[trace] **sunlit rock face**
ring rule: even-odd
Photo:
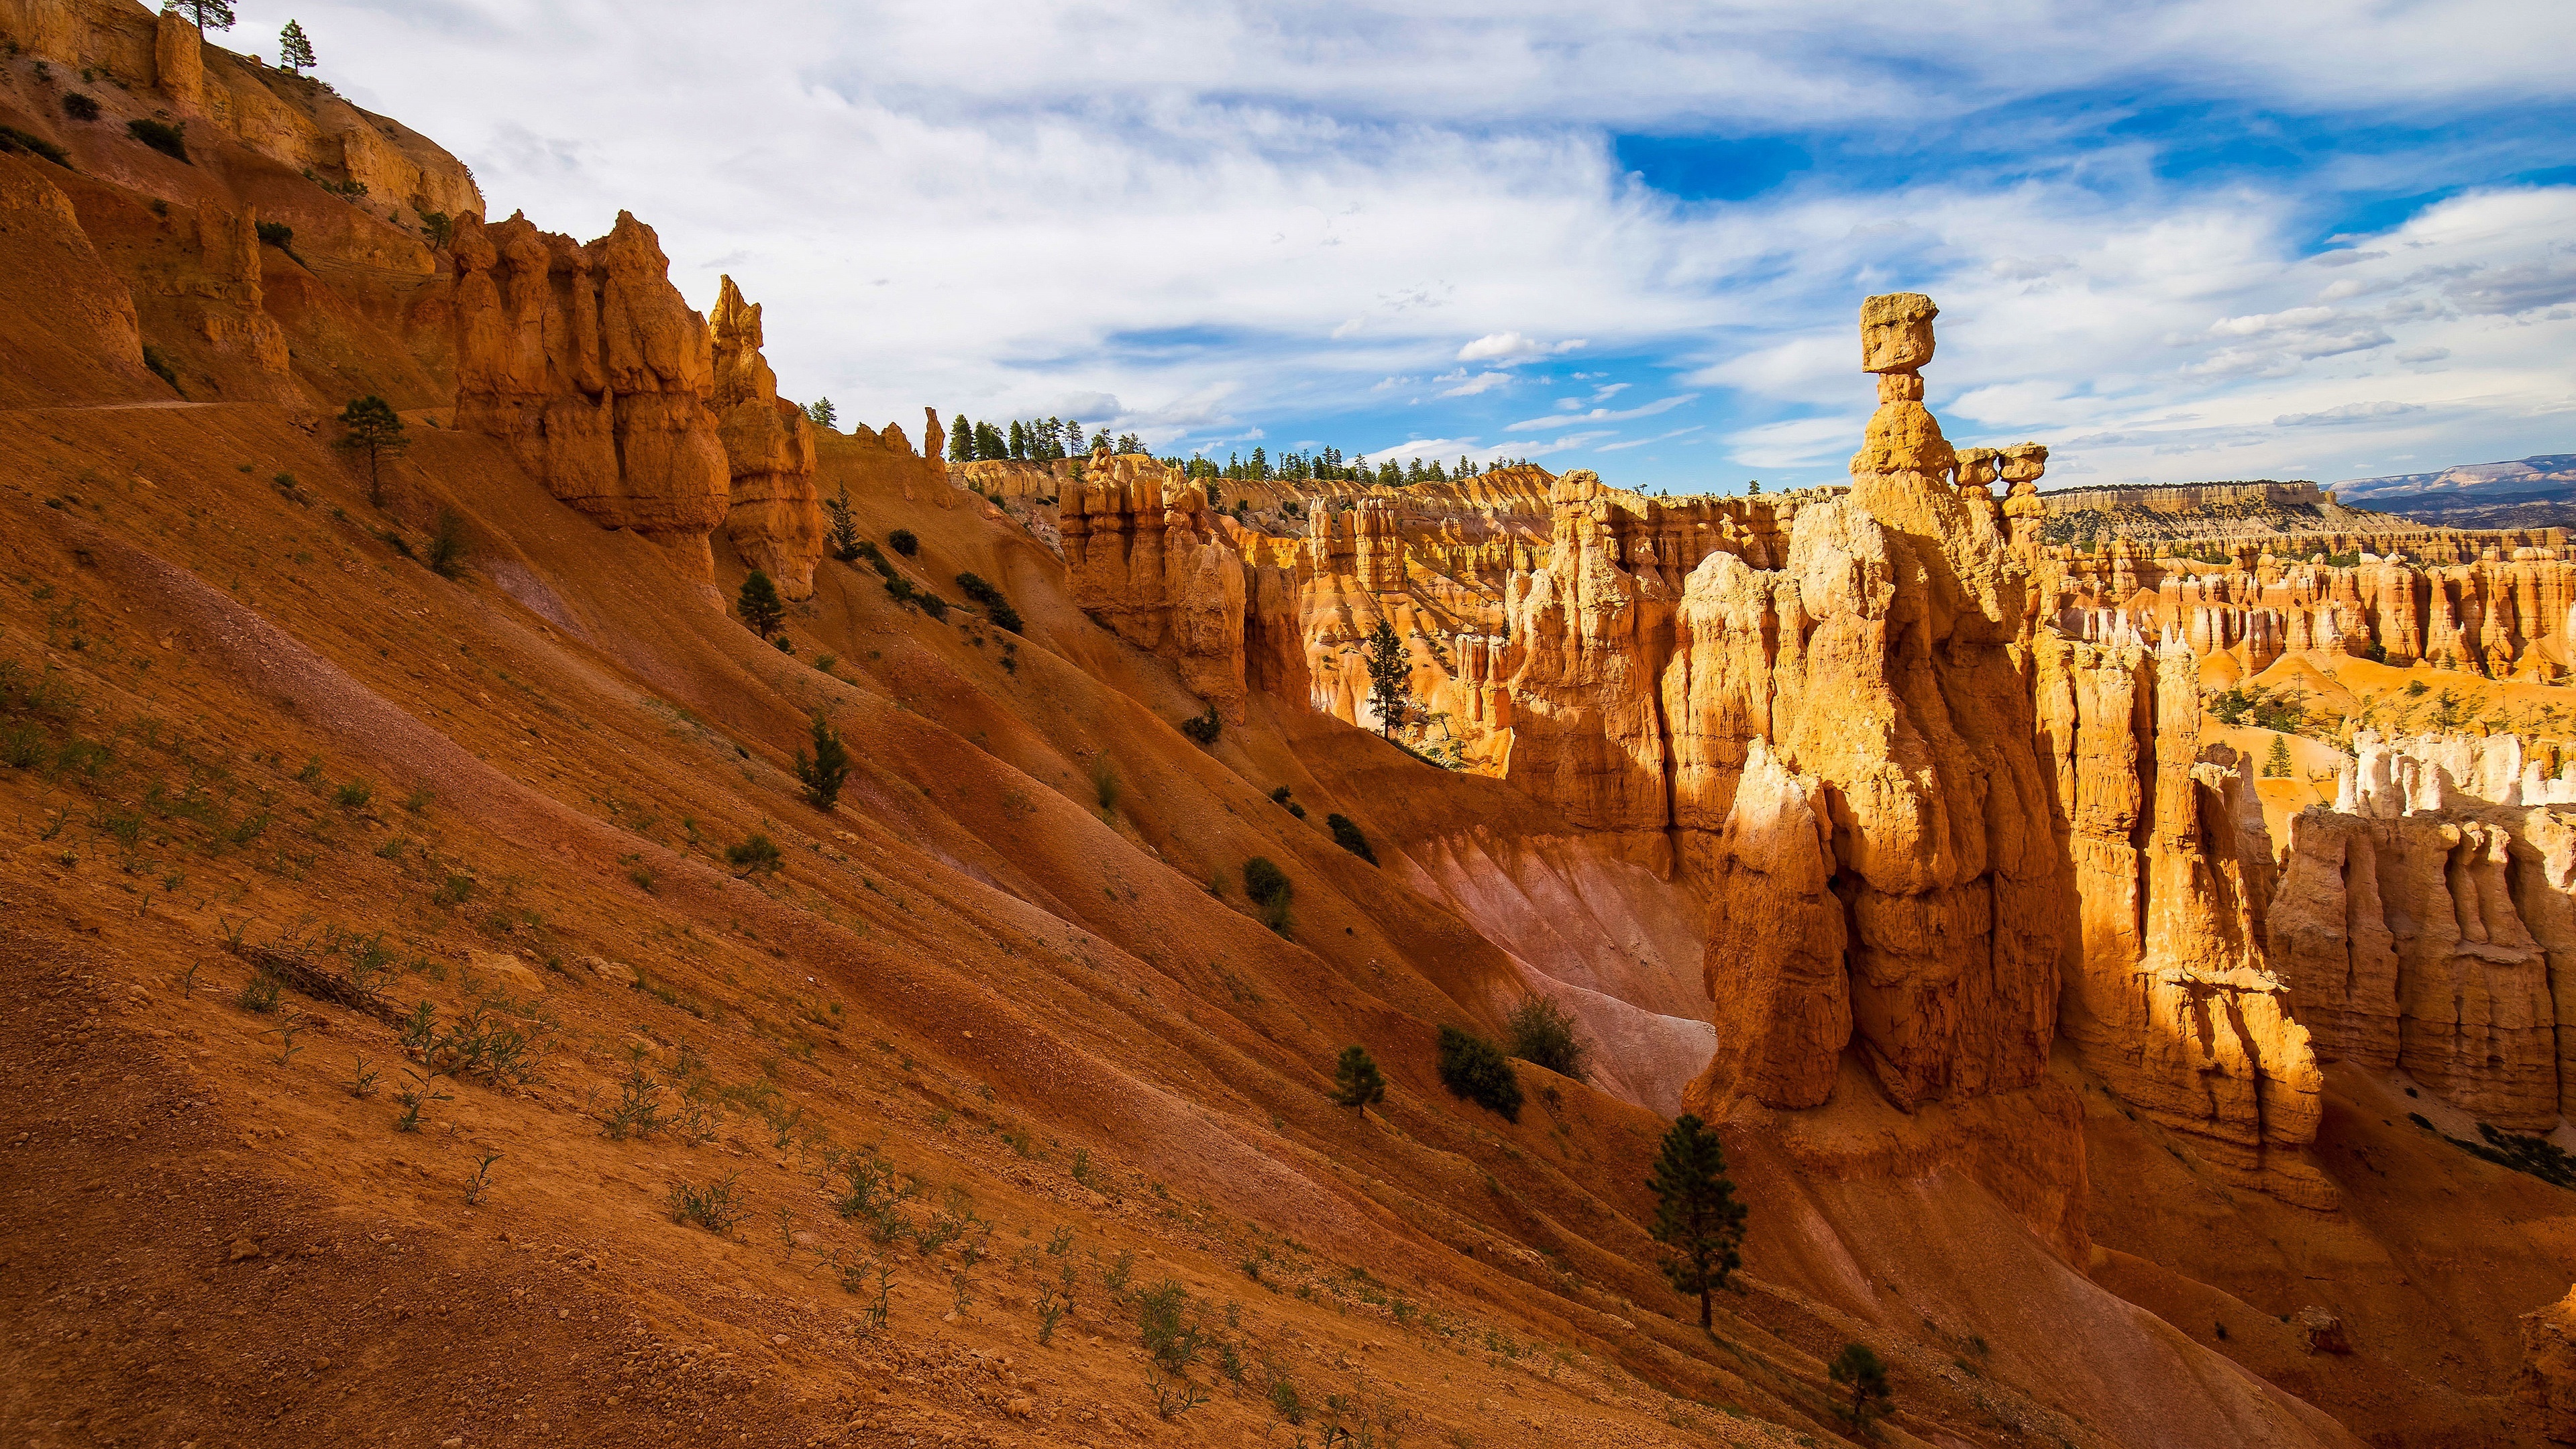
[[[709,400],[715,373],[710,329],[667,279],[668,263],[652,230],[623,211],[610,234],[586,245],[539,230],[521,216],[487,227],[469,216],[458,220],[453,240],[457,426],[503,439],[551,493],[607,526],[632,530],[667,547],[699,578],[713,577],[708,538],[730,508],[731,469]]]

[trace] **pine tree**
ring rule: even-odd
[[[1008,431],[1008,456],[1016,461],[1029,457],[1028,434],[1022,422],[1015,420],[1010,423]]]
[[[165,14],[174,12],[187,15],[201,31],[230,29],[235,23],[235,13],[228,0],[169,0],[165,5]]]
[[[811,721],[812,758],[801,748],[796,752],[794,766],[797,777],[804,785],[807,800],[817,809],[829,813],[834,807],[838,793],[850,773],[850,757],[839,736],[827,717],[818,711]]]
[[[746,626],[765,640],[775,634],[783,624],[783,605],[772,581],[764,571],[753,569],[740,588],[737,599],[737,612]]]
[[[844,483],[836,499],[824,501],[823,507],[832,515],[827,537],[827,545],[832,557],[847,564],[860,556],[860,536]]]
[[[280,34],[280,67],[293,74],[316,66],[315,53],[307,35],[296,20],[290,19]]]
[[[1735,1200],[1719,1139],[1693,1114],[1684,1114],[1667,1134],[1648,1184],[1659,1200],[1651,1236],[1675,1251],[1661,1266],[1676,1291],[1700,1296],[1700,1327],[1712,1326],[1711,1295],[1741,1263],[1738,1247],[1744,1234],[1745,1206]]]
[[[2275,734],[2261,773],[2267,778],[2289,778],[2293,772],[2293,761],[2284,735]]]
[[[805,410],[810,421],[815,425],[829,430],[835,426],[837,415],[837,408],[826,396],[808,406]]]
[[[400,417],[381,397],[370,395],[349,401],[338,420],[345,433],[339,446],[365,452],[369,468],[369,502],[377,507],[382,505],[381,464],[385,459],[399,457],[410,445]]]
[[[1883,1362],[1865,1344],[1849,1343],[1828,1367],[1829,1379],[1835,1384],[1848,1386],[1852,1396],[1850,1407],[1842,1411],[1857,1428],[1865,1428],[1870,1418],[1887,1413],[1891,1396]]]
[[[1332,1099],[1340,1105],[1360,1110],[1364,1114],[1367,1106],[1383,1101],[1386,1093],[1386,1083],[1380,1070],[1364,1047],[1352,1044],[1341,1052],[1335,1075],[1336,1088]]]
[[[1389,622],[1382,618],[1367,640],[1366,663],[1371,680],[1370,701],[1380,715],[1383,735],[1391,739],[1393,729],[1404,723],[1409,713],[1411,695],[1411,661],[1406,647]]]
[[[959,413],[953,420],[950,436],[948,454],[949,461],[962,463],[973,459],[973,435],[971,426],[963,415]]]

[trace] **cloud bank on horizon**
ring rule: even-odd
[[[986,419],[1055,414],[1142,435],[1163,453],[1329,445],[1373,457],[1526,457],[1649,490],[1728,491],[1839,480],[1874,396],[1857,369],[1856,306],[1870,292],[1928,291],[1945,311],[1928,396],[1957,443],[2050,443],[2052,484],[2383,475],[2576,447],[2576,104],[2564,80],[2576,9],[2514,0],[2129,4],[1975,0],[1908,13],[1859,0],[1693,5],[1131,3],[611,5],[553,0],[296,0],[335,86],[433,135],[472,165],[493,209],[588,238],[627,208],[658,229],[682,290],[704,307],[727,272],[764,308],[769,354],[787,393],[915,429],[923,404]],[[245,0],[229,44],[256,52],[288,17],[277,0]]]

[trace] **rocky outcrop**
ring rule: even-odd
[[[2313,1046],[2262,946],[2274,874],[2269,844],[2246,763],[2222,745],[2202,749],[2195,660],[2177,645],[2152,654],[2135,643],[2106,647],[2044,636],[2037,646],[2039,708],[2060,801],[2056,828],[2065,842],[2065,901],[2080,923],[2064,958],[2065,987],[2056,1022],[2085,1068],[2149,1119],[2192,1140],[2206,1160],[2238,1181],[2308,1207],[2331,1207],[2334,1192],[2303,1153],[2318,1124],[2320,1083]]]
[[[724,523],[727,539],[749,567],[765,571],[789,600],[811,597],[814,570],[823,553],[825,524],[815,479],[817,465],[813,425],[801,407],[778,396],[776,376],[762,356],[761,307],[746,302],[730,277],[725,275],[711,320],[713,383],[711,402],[730,472],[730,500]]]
[[[1692,1100],[1713,1107],[1745,1096],[1772,1107],[1803,1108],[1824,1104],[1833,1088],[1853,1025],[1844,906],[1832,890],[1836,869],[1833,826],[1821,780],[1789,771],[1758,737],[1751,743],[1716,852],[1704,979],[1716,1029],[1716,1052],[1691,1091]]]
[[[16,315],[46,318],[46,327],[10,337],[0,349],[0,407],[37,406],[70,401],[135,401],[171,397],[169,388],[145,370],[137,310],[133,295],[99,256],[66,194],[47,176],[44,165],[26,156],[0,155],[0,303]]]
[[[1229,719],[1240,723],[1246,691],[1246,616],[1251,584],[1243,554],[1198,490],[1173,470],[1144,455],[1093,455],[1077,488],[1068,484],[1059,503],[1063,548],[1073,598],[1087,613],[1132,643],[1173,661],[1187,687]]]
[[[713,361],[709,329],[667,280],[667,262],[651,229],[623,212],[611,234],[585,245],[538,230],[519,215],[488,228],[468,217],[456,228],[454,300],[458,427],[503,439],[554,495],[609,527],[628,528],[672,550],[687,574],[712,579],[708,536],[728,514],[731,469],[712,413]]]
[[[2564,1299],[2520,1317],[2523,1352],[2522,1369],[2513,1395],[2525,1427],[2551,1442],[2576,1444],[2576,1288]]]
[[[2569,894],[2572,833],[2554,811],[2456,802],[2400,815],[2352,815],[2315,807],[2294,818],[2281,895],[2269,918],[2270,942],[2302,1020],[2315,1024],[2319,1056],[2376,1069],[2400,1068],[2460,1108],[2500,1128],[2544,1132],[2556,1123],[2564,1105],[2562,980],[2576,953],[2576,897]]]
[[[355,107],[313,79],[280,71],[213,45],[181,13],[93,0],[0,0],[0,32],[30,57],[98,76],[99,83],[157,91],[165,109],[188,124],[192,148],[220,136],[286,168],[289,175],[310,174],[335,183],[356,183],[381,222],[388,207],[455,216],[482,214],[484,203],[467,168],[436,143],[394,120]]]

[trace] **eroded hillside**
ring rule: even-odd
[[[1913,295],[1871,299],[1862,338],[1881,401],[1845,489],[1763,500],[1657,500],[1524,468],[1430,489],[1238,488],[1231,512],[1149,457],[946,468],[895,426],[829,430],[782,397],[760,349],[793,300],[686,302],[638,218],[588,243],[485,217],[469,177],[431,143],[134,9],[25,0],[9,11],[0,179],[0,935],[9,1321],[0,1422],[29,1442],[1796,1444],[1851,1438],[1824,1363],[1854,1341],[1889,1361],[1897,1410],[1869,1438],[1940,1445],[2535,1444],[2567,1389],[2554,1305],[2570,1279],[2568,1191],[2457,1143],[2539,1144],[2559,1120],[2565,830],[2512,766],[2429,743],[2354,755],[2344,796],[2275,843],[2255,779],[2201,711],[2201,686],[2368,639],[2401,664],[2446,647],[2501,673],[2557,660],[2567,602],[2554,540],[2441,539],[2466,572],[2244,559],[2237,581],[2109,576],[2036,538],[2042,448],[1953,449],[1921,401],[1934,309]],[[1685,1105],[1719,1122],[1753,1226],[1712,1334],[1658,1273],[1647,1165]],[[1565,1003],[1594,1047],[1588,1082],[1519,1062],[1516,1118],[1450,1094],[1432,1062],[1440,1025],[1494,1035],[1532,993]],[[1356,641],[1395,622],[1435,723],[1400,747],[1369,730]],[[363,393],[399,408],[411,446],[373,473],[332,417]],[[817,809],[795,773],[820,715],[856,755],[837,801]],[[1336,1054],[1369,1048],[1392,1090],[1364,1113],[1328,1098]],[[727,610],[755,566],[786,596],[781,649]],[[2394,574],[2514,605],[2444,617]],[[159,117],[183,135],[184,161],[123,124]],[[1256,857],[1290,884],[1256,903]]]

